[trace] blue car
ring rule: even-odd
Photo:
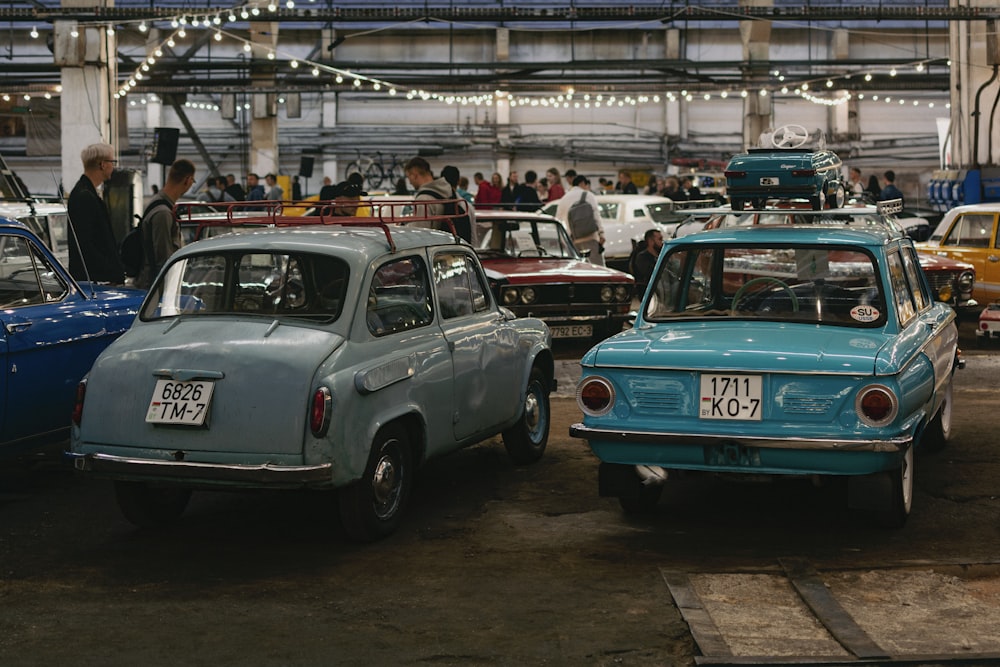
[[[750,203],[754,209],[762,209],[767,201],[773,199],[800,199],[808,201],[813,209],[842,208],[847,198],[841,172],[842,162],[835,152],[825,149],[815,150],[804,146],[810,137],[803,127],[795,125],[785,125],[767,135],[763,146],[732,157],[724,172],[732,211],[741,211]]]
[[[33,448],[68,437],[77,385],[100,353],[130,326],[138,311],[145,292],[128,288],[114,288],[88,283],[77,283],[34,232],[22,222],[0,217],[0,356],[3,362],[3,397],[0,401],[0,458],[12,458]]]
[[[664,247],[634,328],[598,344],[585,354],[576,398],[585,418],[571,427],[571,435],[585,439],[600,461],[600,494],[618,497],[625,511],[647,511],[658,502],[664,483],[674,476],[698,472],[743,476],[847,476],[850,505],[869,510],[886,526],[902,526],[911,510],[915,449],[942,446],[951,435],[952,373],[961,366],[955,313],[949,305],[934,300],[912,241],[893,229],[874,227],[856,229],[790,225],[712,230],[677,239]]]

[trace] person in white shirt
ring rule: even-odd
[[[580,252],[590,250],[589,261],[594,264],[604,266],[603,248],[605,240],[604,232],[596,196],[591,192],[589,179],[582,175],[577,175],[573,182],[573,187],[559,201],[556,211],[555,216],[573,237],[569,222],[569,212],[571,207],[583,198],[592,208],[598,230],[589,235],[573,239],[574,244]]]
[[[847,187],[847,191],[856,195],[859,195],[863,193],[865,188],[863,183],[860,169],[856,167],[851,167],[849,170],[849,175]]]

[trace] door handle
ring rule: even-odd
[[[995,263],[999,261],[1000,261],[1000,257],[996,255],[990,255],[987,257],[988,261]]]
[[[23,331],[27,329],[31,326],[32,322],[16,322],[6,324],[5,328],[9,334],[14,334],[18,332]]]

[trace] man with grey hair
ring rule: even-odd
[[[69,271],[75,279],[118,284],[124,283],[125,275],[118,251],[118,244],[114,236],[107,206],[98,190],[111,176],[117,162],[112,145],[104,143],[87,145],[81,152],[84,173],[68,197],[67,210],[70,224],[69,245]]]

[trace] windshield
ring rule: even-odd
[[[480,252],[480,256],[501,255],[513,257],[547,257],[569,259],[579,259],[578,254],[561,224],[553,220],[494,220],[490,229],[482,240]]]
[[[673,248],[661,263],[644,311],[647,321],[667,321],[682,318],[706,318],[759,319],[832,324],[863,327],[881,326],[885,321],[884,301],[874,258],[863,249],[846,246],[680,246]]]
[[[348,265],[340,259],[321,255],[275,252],[232,251],[221,253],[207,253],[186,257],[173,263],[150,292],[142,310],[141,319],[152,320],[183,315],[217,315],[221,314],[284,316],[328,323],[338,319],[342,309],[348,281]]]

